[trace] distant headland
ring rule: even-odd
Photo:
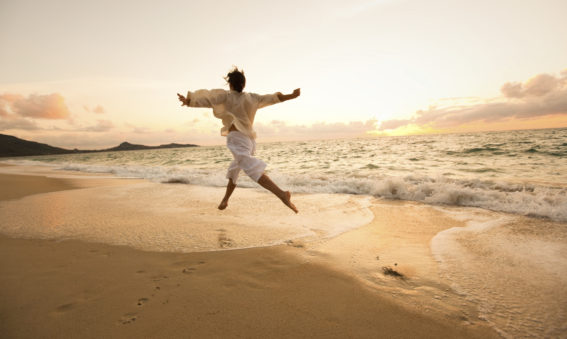
[[[71,150],[52,146],[45,144],[18,138],[10,135],[0,134],[0,157],[32,156],[37,155],[71,154],[78,153],[106,152],[117,151],[145,150],[154,149],[180,148],[191,147],[196,147],[199,145],[191,144],[181,144],[173,143],[156,146],[150,146],[134,144],[124,142],[117,146],[112,148],[97,150],[83,150],[75,149]]]

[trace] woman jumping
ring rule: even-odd
[[[234,68],[225,78],[229,85],[230,91],[221,89],[188,91],[186,97],[176,93],[183,106],[194,107],[208,107],[213,109],[214,116],[222,120],[221,136],[227,136],[227,146],[233,155],[234,159],[230,165],[226,176],[228,180],[225,196],[218,207],[221,211],[227,207],[229,198],[236,187],[236,183],[241,169],[252,179],[277,196],[282,202],[297,214],[298,210],[292,202],[290,192],[281,190],[264,172],[267,165],[261,160],[254,157],[256,145],[255,140],[256,134],[252,127],[257,109],[296,98],[300,95],[300,89],[295,89],[292,94],[284,95],[280,92],[273,94],[263,95],[243,92],[246,81],[243,71]]]

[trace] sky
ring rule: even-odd
[[[243,69],[247,78],[246,91],[263,94],[278,92],[289,93],[299,87],[303,93],[299,98],[262,109],[257,113],[255,124],[259,142],[435,133],[446,133],[535,128],[567,127],[567,0],[426,1],[422,0],[286,1],[163,1],[0,0],[0,132],[65,148],[105,148],[126,141],[150,145],[175,142],[217,145],[226,142],[220,134],[221,121],[214,118],[210,109],[181,107],[176,94],[203,88],[228,88],[223,78],[234,65]]]

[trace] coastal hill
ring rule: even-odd
[[[76,149],[72,150],[56,147],[45,144],[22,139],[8,135],[0,134],[0,157],[30,156],[39,155],[67,154],[78,153],[106,152],[115,151],[145,150],[152,149],[176,148],[191,147],[196,147],[199,145],[189,144],[181,144],[173,143],[156,146],[149,146],[133,144],[126,142],[124,142],[117,146],[112,148],[97,150],[80,150]]]

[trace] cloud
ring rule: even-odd
[[[502,96],[478,103],[460,105],[456,103],[446,107],[431,107],[426,110],[419,110],[412,118],[404,120],[389,120],[381,122],[379,130],[393,129],[412,124],[420,126],[428,126],[442,128],[449,128],[473,122],[484,122],[488,123],[508,119],[525,119],[551,115],[567,115],[567,70],[561,72],[560,77],[547,74],[539,74],[522,83],[516,82],[508,82],[502,85],[501,90]]]
[[[376,120],[360,121],[353,121],[345,123],[340,122],[334,123],[329,123],[321,122],[310,125],[288,125],[285,121],[274,120],[268,123],[257,122],[254,127],[261,139],[268,140],[293,140],[316,139],[343,138],[366,136],[368,131],[376,130]]]
[[[143,134],[152,133],[153,131],[149,128],[143,126],[139,126],[128,123],[126,123],[123,125],[129,128],[131,133],[139,134]]]
[[[539,74],[523,83],[512,82],[508,82],[503,85],[501,89],[502,94],[506,97],[513,98],[537,97],[546,95],[558,89],[564,85],[564,79],[555,77],[548,74]]]
[[[91,132],[105,132],[111,130],[114,126],[114,124],[109,120],[98,120],[97,124],[96,124],[92,126],[85,127],[81,129],[82,131]]]
[[[101,105],[98,105],[91,109],[89,106],[85,105],[83,105],[83,109],[88,112],[90,112],[98,114],[102,114],[106,113],[106,112],[105,108]]]
[[[16,94],[0,94],[0,116],[5,117],[9,115],[14,115],[22,117],[45,119],[65,119],[69,117],[70,113],[64,101],[64,98],[58,93],[44,95],[32,94],[27,97]]]
[[[391,120],[390,120],[382,122],[380,127],[382,130],[387,129],[395,129],[399,127],[404,126],[412,122],[411,121],[410,119],[393,119]]]
[[[35,122],[25,118],[13,117],[9,117],[11,118],[6,118],[0,119],[0,131],[9,130],[16,130],[14,129],[23,130],[37,130],[39,129]]]
[[[105,110],[103,106],[99,105],[97,105],[92,111],[97,114],[104,114],[105,112]]]

